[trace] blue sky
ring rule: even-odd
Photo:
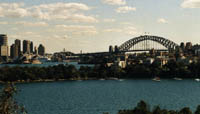
[[[193,43],[200,43],[200,0],[0,0],[0,30],[2,34],[7,34],[9,38],[9,44],[11,45],[16,38],[21,40],[28,39],[34,41],[35,45],[44,44],[46,47],[47,52],[53,52],[62,51],[64,47],[67,51],[78,52],[81,50],[84,52],[107,51],[110,44],[111,45],[119,45],[132,38],[137,36],[142,35],[146,32],[150,34],[164,37],[174,41],[174,42],[179,43],[182,41],[186,42],[189,41]]]

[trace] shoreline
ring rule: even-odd
[[[10,82],[8,82],[0,81],[0,84],[11,83],[19,84],[30,83],[39,83],[52,82],[56,82],[71,81],[83,81],[94,80],[98,80],[102,81],[107,80],[120,80],[118,81],[123,80],[121,81],[126,80],[151,80],[157,82],[151,78],[117,78],[111,77],[109,78],[78,78],[74,79],[76,78],[66,79],[47,79],[33,80],[29,81],[31,80],[24,81],[26,80],[21,80]],[[173,78],[162,78],[161,81],[162,83],[162,79],[167,80],[179,81],[188,80],[192,80],[196,82],[199,82],[197,81],[193,78],[184,78],[181,80],[177,80]]]

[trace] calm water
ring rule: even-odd
[[[0,64],[0,67],[8,66],[11,67],[17,66],[24,67],[34,67],[32,66],[37,67],[42,67],[55,66],[61,64],[65,64],[63,65],[68,64],[74,65],[78,70],[81,66],[87,66],[92,67],[95,65],[87,64],[79,64],[76,62],[67,62],[69,63],[63,62],[46,62],[42,64]]]
[[[159,105],[163,108],[172,109],[179,109],[186,106],[190,106],[194,111],[199,103],[200,105],[200,82],[196,82],[192,80],[174,81],[176,80],[163,80],[160,82],[156,82],[149,80],[126,80],[122,81],[112,80],[107,80],[103,81],[97,80],[91,80],[89,81],[67,81],[61,82],[41,83],[17,84],[17,87],[21,90],[16,97],[19,102],[23,103],[30,114],[102,114],[102,112],[109,112],[112,114],[116,114],[119,109],[129,109],[135,106],[140,100],[144,100],[152,105]]]

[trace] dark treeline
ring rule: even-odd
[[[144,101],[140,101],[134,109],[130,110],[121,110],[117,113],[120,114],[200,114],[200,105],[198,106],[197,107],[196,111],[192,112],[189,107],[186,107],[180,110],[172,110],[162,109],[158,106],[156,106],[152,109],[154,110],[150,110],[150,106],[145,103]],[[103,113],[106,114],[110,114],[108,113]]]
[[[175,77],[184,78],[200,78],[200,63],[194,63],[187,65],[186,65],[182,63],[178,63],[173,61],[169,61],[168,64],[165,65],[161,67],[159,64],[154,63],[150,65],[140,64],[129,65],[125,68],[121,68],[117,66],[108,67],[105,65],[97,65],[93,67],[83,67],[83,65],[80,69],[76,69],[76,67],[72,65],[61,65],[45,67],[18,67],[20,66],[12,67],[1,67],[0,70],[0,80],[3,81],[16,81],[23,80],[28,81],[26,80],[32,81],[37,80],[54,79],[52,80],[65,79],[93,79],[108,78],[112,77],[121,78],[152,78],[156,76],[160,77],[161,78],[171,78]]]

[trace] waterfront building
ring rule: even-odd
[[[18,56],[17,56],[18,58],[21,54],[21,40],[17,39],[15,41],[15,45],[17,49]]]
[[[0,56],[6,56],[7,58],[8,54],[8,40],[7,35],[1,34],[0,37]]]
[[[30,43],[32,43],[28,40],[24,40],[23,43],[23,51],[24,55],[25,53],[30,54]]]
[[[33,42],[31,40],[30,45],[30,53],[33,53],[34,52],[33,47]]]
[[[3,34],[0,34],[0,45],[3,46],[1,45],[7,46],[9,44],[7,43],[8,41],[7,35]]]
[[[45,48],[41,43],[38,48],[38,54],[42,56],[46,55],[45,54]]]
[[[10,48],[10,57],[13,59],[15,59],[19,57],[18,47],[20,47],[18,45],[14,44],[12,44]]]

